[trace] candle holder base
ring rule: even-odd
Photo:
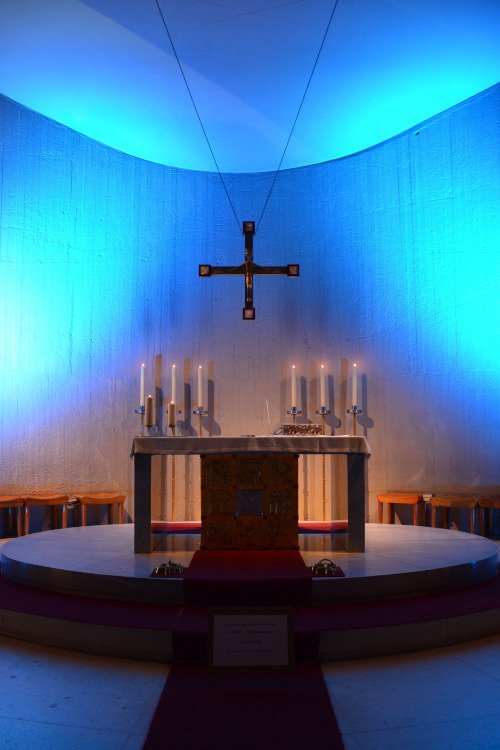
[[[296,406],[292,406],[289,411],[288,409],[287,414],[292,416],[292,421],[294,426],[296,423],[296,419],[298,415],[301,415],[302,411],[298,409],[297,408]]]
[[[203,434],[203,417],[208,415],[208,411],[204,410],[203,406],[198,406],[197,408],[193,410],[193,415],[198,415],[199,417],[199,436],[200,438]]]
[[[208,411],[204,410],[203,406],[200,406],[193,410],[193,414],[196,415],[202,416],[206,416],[208,415]]]
[[[320,415],[321,417],[321,434],[325,436],[326,419],[326,415],[330,413],[330,410],[323,406],[318,410],[316,410],[316,414]]]
[[[323,416],[330,414],[330,410],[326,409],[327,408],[323,406],[318,410],[316,410],[316,414]]]
[[[347,409],[347,413],[352,414],[355,416],[356,416],[363,413],[363,410],[358,407],[359,406],[353,405],[352,409]]]
[[[357,436],[357,417],[358,415],[363,413],[363,410],[358,407],[358,406],[353,404],[352,409],[348,409],[347,412],[348,413],[353,415],[353,436]]]
[[[145,417],[145,406],[141,405],[134,410],[136,414],[140,415],[141,419],[141,421],[140,436],[144,436],[144,432],[145,424],[144,425]]]

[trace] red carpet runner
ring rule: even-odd
[[[269,674],[212,674],[204,664],[176,664],[172,667],[150,727],[143,750],[159,750],[172,744],[177,750],[189,750],[200,747],[221,750],[246,750],[286,748],[292,750],[316,745],[335,750],[340,750],[344,747],[320,667],[317,663],[298,663],[292,673],[283,675]],[[173,635],[174,656],[177,661],[207,661],[207,614],[196,607],[211,605],[308,605],[311,594],[311,576],[298,551],[197,551],[184,574],[185,598],[190,607],[182,612]],[[295,659],[317,659],[318,634],[295,635]]]
[[[313,747],[340,750],[344,747],[319,664],[299,664],[291,675],[211,675],[207,668],[197,665],[173,665],[150,727],[143,750],[163,750],[170,747],[176,750],[273,750],[302,750]]]
[[[306,567],[299,552],[294,550],[262,550],[252,551],[243,550],[239,551],[196,551],[189,566],[184,572],[184,591],[186,603],[193,606],[244,605],[306,605],[310,603],[311,595],[311,573]]]

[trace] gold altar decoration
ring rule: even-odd
[[[324,433],[322,429],[322,425],[318,424],[283,424],[279,430],[279,434],[288,435],[320,435]]]
[[[201,550],[230,549],[298,549],[298,456],[294,454],[240,454],[201,455],[201,515],[202,519]]]

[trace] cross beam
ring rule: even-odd
[[[262,266],[253,262],[253,237],[255,233],[255,221],[243,221],[243,233],[245,237],[245,258],[244,263],[236,267],[230,266],[215,266],[204,264],[199,264],[199,277],[209,277],[215,275],[243,275],[245,278],[245,305],[243,309],[243,320],[255,320],[255,309],[253,306],[253,275],[286,275],[292,277],[299,277],[299,264],[289,264],[285,266]]]

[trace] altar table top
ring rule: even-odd
[[[372,451],[364,435],[358,437],[342,435],[334,436],[312,435],[305,436],[289,435],[268,435],[264,436],[226,436],[192,437],[171,436],[163,437],[134,437],[131,455],[143,454],[166,455],[198,455],[224,453],[262,453],[271,452],[305,454],[363,454],[368,457]]]

